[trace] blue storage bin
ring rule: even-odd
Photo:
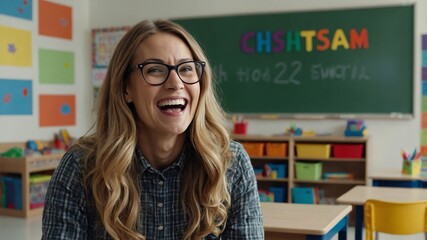
[[[287,189],[282,187],[270,187],[269,190],[269,192],[273,192],[274,194],[274,202],[287,202]]]
[[[308,187],[295,187],[293,188],[292,189],[292,201],[293,203],[312,204],[316,204],[317,202],[316,200],[318,199],[317,192],[315,189],[316,188]]]
[[[268,165],[272,171],[276,171],[277,173],[277,178],[286,178],[287,176],[287,164],[283,163],[270,163],[266,165]]]
[[[19,177],[7,176],[3,176],[2,179],[3,182],[5,187],[6,199],[6,206],[7,208],[18,209],[22,210],[23,208],[23,203],[22,198],[23,200],[22,191],[22,179]]]

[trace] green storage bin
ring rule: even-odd
[[[320,180],[322,175],[322,163],[320,162],[309,163],[303,162],[296,162],[296,178],[299,180]]]

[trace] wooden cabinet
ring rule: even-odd
[[[273,157],[265,156],[265,151],[262,156],[250,156],[253,166],[258,168],[264,164],[269,163],[285,163],[287,166],[287,173],[285,178],[275,178],[257,176],[258,185],[259,189],[267,189],[271,187],[281,187],[286,189],[286,202],[292,203],[292,188],[297,187],[314,187],[318,189],[321,196],[320,203],[329,203],[333,204],[338,197],[357,185],[367,185],[367,176],[369,144],[369,137],[322,136],[310,137],[284,136],[267,136],[245,135],[233,135],[232,138],[237,141],[243,143],[287,143],[287,155],[284,157]],[[296,172],[296,164],[300,162],[303,163],[321,163],[321,177],[317,179],[303,180],[298,178]],[[299,144],[329,145],[330,150],[326,156],[312,157],[299,156],[297,148]],[[334,146],[338,151],[338,147],[347,146],[361,146],[361,152],[360,156],[354,157],[336,157],[334,153]],[[331,177],[325,180],[325,173],[348,173],[349,178],[337,178]]]
[[[58,165],[64,153],[56,153],[54,154],[35,156],[30,156],[19,158],[14,158],[0,157],[0,176],[16,175],[20,176],[22,183],[22,209],[13,209],[0,207],[0,215],[4,215],[18,217],[27,217],[39,215],[43,212],[43,207],[30,209],[30,175],[39,173],[44,174],[51,174]],[[7,144],[7,146],[20,146],[24,147],[24,144],[20,143],[21,144]],[[0,151],[3,151],[7,149],[5,144],[0,145]]]

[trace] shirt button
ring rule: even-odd
[[[164,229],[163,225],[159,225],[158,228],[159,231],[162,231]]]
[[[163,181],[159,181],[158,183],[159,185],[163,185],[165,183]]]
[[[157,206],[161,208],[162,206],[163,208],[163,203],[158,203]]]

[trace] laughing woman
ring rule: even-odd
[[[178,25],[168,20],[142,21],[133,27],[118,44],[110,62],[106,78],[98,96],[96,131],[92,135],[81,138],[63,157],[51,180],[45,202],[43,217],[43,239],[112,239],[116,240],[149,239],[264,239],[263,223],[255,176],[248,156],[240,144],[230,140],[224,125],[224,115],[215,97],[211,68],[201,48],[191,35]]]

